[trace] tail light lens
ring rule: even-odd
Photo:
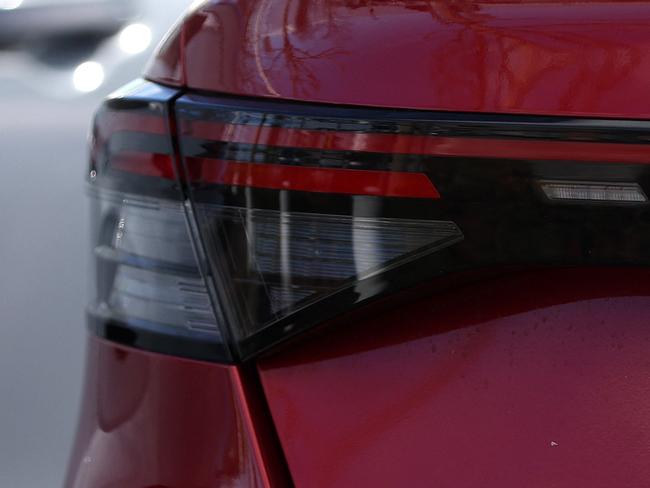
[[[182,188],[176,175],[171,121],[168,108],[175,92],[152,84],[138,82],[125,88],[107,100],[96,116],[93,134],[90,174],[96,284],[96,300],[90,309],[91,322],[100,334],[111,339],[149,349],[207,359],[228,356],[215,316],[208,284],[201,273],[187,220]]]
[[[176,92],[141,81],[118,92],[106,102],[96,117],[90,174],[93,212],[97,285],[97,299],[89,314],[96,329],[108,338],[159,351],[225,361],[249,357],[290,334],[321,321],[385,291],[386,285],[363,284],[422,256],[447,247],[463,238],[457,224],[445,219],[413,218],[407,213],[383,211],[383,200],[436,200],[440,196],[426,174],[389,164],[357,166],[344,160],[331,164],[319,159],[306,166],[300,158],[287,165],[280,146],[273,150],[265,144],[249,145],[237,143],[232,137],[250,137],[250,124],[239,133],[236,125],[186,117],[194,102],[178,102],[180,153],[175,152],[174,116],[168,112]],[[221,106],[209,115],[226,118],[237,114]],[[295,197],[310,199],[314,195],[322,202],[300,203]],[[257,335],[269,329],[279,332],[278,337]],[[334,303],[326,313],[317,303]]]
[[[96,116],[90,173],[94,210],[98,296],[89,316],[100,335],[151,350],[222,361],[245,360],[294,334],[378,297],[457,272],[498,266],[628,264],[650,264],[650,214],[644,189],[649,181],[646,144],[650,125],[640,122],[444,114],[319,106],[182,94],[147,82],[138,82],[109,99]]]
[[[359,217],[285,210],[274,210],[210,204],[198,205],[196,212],[214,273],[219,273],[224,311],[235,326],[233,330],[238,340],[244,341],[267,326],[281,321],[314,303],[347,291],[356,294],[360,292],[355,287],[366,279],[397,267],[422,255],[450,245],[462,238],[459,228],[452,222],[372,217]],[[301,321],[318,322],[323,316],[316,316],[309,320],[304,314]]]

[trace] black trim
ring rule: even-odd
[[[260,376],[259,370],[255,364],[249,363],[239,367],[241,377],[245,380],[241,383],[248,407],[253,415],[253,421],[256,434],[262,439],[261,446],[268,465],[274,467],[272,485],[287,488],[291,488],[295,486],[287,461],[285,450],[280,440]]]
[[[296,148],[242,143],[214,141],[186,138],[182,138],[181,144],[183,153],[186,157],[198,157],[210,159],[220,159],[246,162],[343,169],[395,171],[406,172],[419,172],[423,170],[426,159],[431,157],[413,154],[407,154],[368,152],[345,150],[335,150]]]
[[[644,144],[650,142],[650,121],[595,118],[439,112],[416,110],[373,108],[255,99],[223,96],[208,96],[189,94],[180,98],[176,105],[179,118],[190,120],[203,120],[234,124],[325,131],[460,137],[508,139],[528,139],[585,142],[631,143]]]
[[[97,113],[100,117],[103,110],[126,111],[133,111],[144,114],[166,117],[171,103],[181,95],[179,90],[141,79],[137,79],[121,88],[105,99]]]
[[[231,364],[233,362],[228,359],[228,353],[224,345],[215,339],[198,340],[196,336],[178,335],[156,332],[150,329],[161,326],[153,324],[148,325],[143,321],[123,321],[110,317],[103,317],[92,312],[87,312],[87,323],[90,330],[100,337],[119,344],[137,349],[192,359]]]

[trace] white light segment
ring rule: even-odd
[[[594,183],[572,182],[552,182],[546,181],[540,183],[542,189],[548,198],[552,200],[577,201],[612,202],[642,203],[647,201],[647,197],[638,184],[634,183]]]

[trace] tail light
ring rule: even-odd
[[[443,279],[454,272],[508,265],[638,264],[650,262],[650,214],[643,188],[648,184],[646,145],[650,125],[640,122],[461,115],[318,106],[182,94],[150,83],[138,82],[108,100],[98,114],[95,126],[90,175],[96,228],[97,298],[89,316],[97,331],[108,338],[147,349],[221,361],[244,360],[301,331],[369,301],[419,283]]]
[[[173,129],[168,108],[176,92],[151,84],[138,82],[125,88],[107,100],[98,113],[93,131],[90,176],[96,270],[96,300],[90,309],[90,320],[99,334],[110,339],[148,349],[206,359],[229,356],[213,310],[211,291],[202,274],[197,260],[187,219],[182,188],[176,175],[174,158]]]

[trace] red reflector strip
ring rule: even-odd
[[[175,179],[175,175],[172,158],[168,155],[151,153],[137,152],[121,152],[111,156],[109,169],[147,176],[157,177],[171,180]]]
[[[114,112],[108,112],[102,115],[102,121],[99,135],[101,140],[106,141],[113,134],[117,132],[141,132],[151,134],[167,134],[168,130],[166,120],[162,117],[158,115],[151,115],[134,113]]]
[[[112,112],[105,112],[101,114],[101,124],[95,124],[96,131],[95,134],[96,139],[92,145],[91,155],[94,159],[103,145],[107,143],[114,134],[132,132],[139,133],[144,135],[148,134],[165,135],[169,134],[165,119],[158,115],[151,115],[134,113]]]
[[[274,146],[332,150],[348,150],[387,153],[429,155],[434,156],[550,160],[567,160],[597,162],[614,162],[650,164],[650,157],[647,146],[636,144],[521,140],[407,135],[304,130],[275,127],[242,125],[203,121],[182,121],[183,133],[194,137],[228,142],[269,145]]]
[[[186,163],[192,181],[248,187],[314,192],[395,197],[440,199],[440,194],[426,175],[422,173],[412,173],[384,171],[305,167],[262,163],[252,163],[200,158],[187,158]]]

